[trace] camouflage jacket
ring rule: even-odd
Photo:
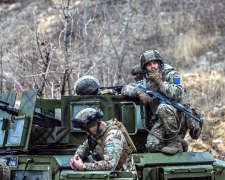
[[[101,170],[115,170],[119,161],[121,156],[123,155],[126,150],[128,146],[128,144],[122,132],[118,129],[109,130],[104,143],[104,152],[102,152],[102,157],[103,157],[101,161],[94,161],[91,163],[84,163],[84,167],[83,165],[84,170],[96,170],[94,171]],[[83,160],[83,158],[88,156],[89,154],[89,149],[88,140],[87,140],[83,143],[84,144],[79,146],[75,154],[75,155],[78,154]],[[133,160],[132,155],[129,155],[125,162],[120,170],[125,171],[136,171],[135,166]],[[111,120],[106,122],[107,124],[106,128],[98,135],[97,140],[96,146],[101,145],[101,141],[104,134],[108,128],[110,126],[112,121]]]
[[[163,82],[161,86],[160,87],[154,82],[148,79],[144,79],[141,83],[145,86],[150,90],[159,92],[171,99],[173,99],[184,105],[185,105],[189,106],[190,104],[188,95],[184,84],[182,78],[174,68],[167,64],[164,64],[164,66],[160,73],[162,77]],[[137,94],[136,94],[139,89],[137,87],[137,83],[133,83],[123,87],[122,91],[121,91],[123,95],[126,95],[132,97],[137,97]],[[154,116],[160,102],[154,101],[150,105],[151,112],[152,116]],[[176,78],[180,79],[180,83],[176,83],[174,82],[174,78]]]

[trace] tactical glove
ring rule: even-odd
[[[147,73],[146,77],[151,80],[155,82],[159,85],[161,85],[163,81],[162,82],[162,77],[161,76],[158,72],[157,69],[153,68]]]
[[[152,103],[153,101],[153,99],[146,93],[142,91],[138,91],[137,94],[140,99],[143,103],[145,105],[149,104],[147,103]]]

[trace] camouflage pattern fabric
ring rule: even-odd
[[[156,152],[160,152],[162,148],[164,145],[163,146],[163,141],[161,140],[149,133],[147,137],[147,143],[145,145],[147,150],[152,153]],[[153,126],[151,130],[152,133],[156,134],[161,138],[165,138],[164,135],[164,126],[162,121],[160,120],[156,122]]]
[[[87,117],[89,115],[93,114],[97,112],[97,110],[92,108],[86,108],[82,110],[76,115],[76,117],[74,118],[79,119],[82,121],[84,121]]]
[[[111,170],[109,171],[115,170],[120,158],[124,153],[126,150],[128,146],[128,144],[122,132],[118,129],[113,129],[108,132],[106,139],[104,143],[104,151],[102,157],[104,158],[100,161],[95,161],[91,163],[84,163],[84,170]],[[83,143],[84,144],[79,146],[75,154],[75,155],[78,154],[83,160],[83,158],[88,156],[89,154],[89,149],[88,142],[87,140]],[[125,162],[120,170],[123,171],[136,171],[135,166],[132,157],[132,155],[129,155]],[[106,122],[107,123],[107,127],[101,132],[97,138],[97,142],[96,145],[101,145],[101,139],[108,128],[110,123]]]
[[[94,77],[89,75],[85,75],[87,76],[84,76],[77,80],[77,81],[74,86],[74,90],[77,95],[86,95],[97,94],[99,87],[99,81]]]
[[[164,64],[163,68],[159,73],[161,74],[163,82],[160,86],[147,78],[140,82],[150,90],[159,92],[163,94],[169,98],[176,100],[183,105],[190,106],[189,99],[181,76],[168,64]],[[151,130],[160,137],[169,137],[173,136],[177,133],[179,129],[179,125],[181,121],[182,114],[178,113],[176,108],[166,104],[161,104],[154,100],[153,103],[149,104],[150,108],[150,120],[154,119],[157,111],[158,111],[158,119],[161,120],[156,122]],[[146,148],[149,149],[153,148],[156,152],[162,149],[163,143],[157,138],[153,135],[149,134],[147,138]],[[128,96],[133,97],[137,97],[137,93],[138,89],[137,87],[137,83],[133,83],[123,87],[122,94]],[[187,128],[185,122],[179,133],[180,134],[186,133]],[[175,79],[179,79],[179,83],[175,82]]]
[[[164,123],[165,132],[169,137],[173,136],[178,133],[178,121],[180,120],[179,116],[177,112],[177,109],[170,105],[166,104],[160,104],[158,108],[158,113],[159,119],[163,121]]]

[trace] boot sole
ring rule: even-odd
[[[184,152],[180,150],[172,152],[169,152],[164,149],[162,149],[162,152],[166,154],[175,155],[173,154]]]

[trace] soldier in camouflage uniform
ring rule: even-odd
[[[138,64],[136,65],[132,68],[131,73],[134,77],[134,79],[136,82],[142,80],[143,80],[144,76],[145,75],[147,71],[141,69],[140,65]]]
[[[100,89],[99,85],[99,81],[94,77],[89,75],[86,75],[77,80],[77,81],[74,86],[74,90],[77,95],[114,95],[118,93],[115,90],[111,89]]]
[[[155,122],[147,138],[146,148],[150,152],[161,152],[169,154],[174,154],[179,152],[188,151],[188,146],[187,142],[181,139],[181,135],[185,135],[188,128],[184,119],[185,119],[183,113],[178,112],[177,109],[170,105],[166,104],[159,104],[159,102],[152,99],[149,95],[144,92],[139,90],[136,83],[132,83],[123,87],[122,94],[132,97],[139,97],[144,105],[149,105],[150,109],[150,121]],[[141,83],[145,86],[150,90],[159,92],[163,94],[169,98],[176,100],[187,108],[191,107],[190,106],[189,98],[188,98],[185,86],[181,77],[177,71],[174,68],[167,64],[164,64],[163,60],[159,53],[155,50],[150,50],[143,53],[140,58],[141,64],[141,68],[147,71],[146,77]]]
[[[98,113],[94,108],[86,108],[78,113],[74,120],[80,119],[83,122],[87,122],[84,128],[83,124],[81,128],[87,132],[88,138],[83,144],[79,146],[73,158],[71,158],[70,164],[72,169],[77,170],[109,170],[111,171],[116,169],[123,171],[136,171],[135,166],[132,157],[132,151],[128,153],[127,149],[129,149],[127,140],[122,132],[117,128],[115,128],[115,124],[113,120],[108,121],[104,122],[102,121],[100,116],[92,121],[86,120],[90,117],[94,117],[92,116]],[[95,161],[91,163],[83,163],[82,159],[88,156],[90,153],[95,160]]]

